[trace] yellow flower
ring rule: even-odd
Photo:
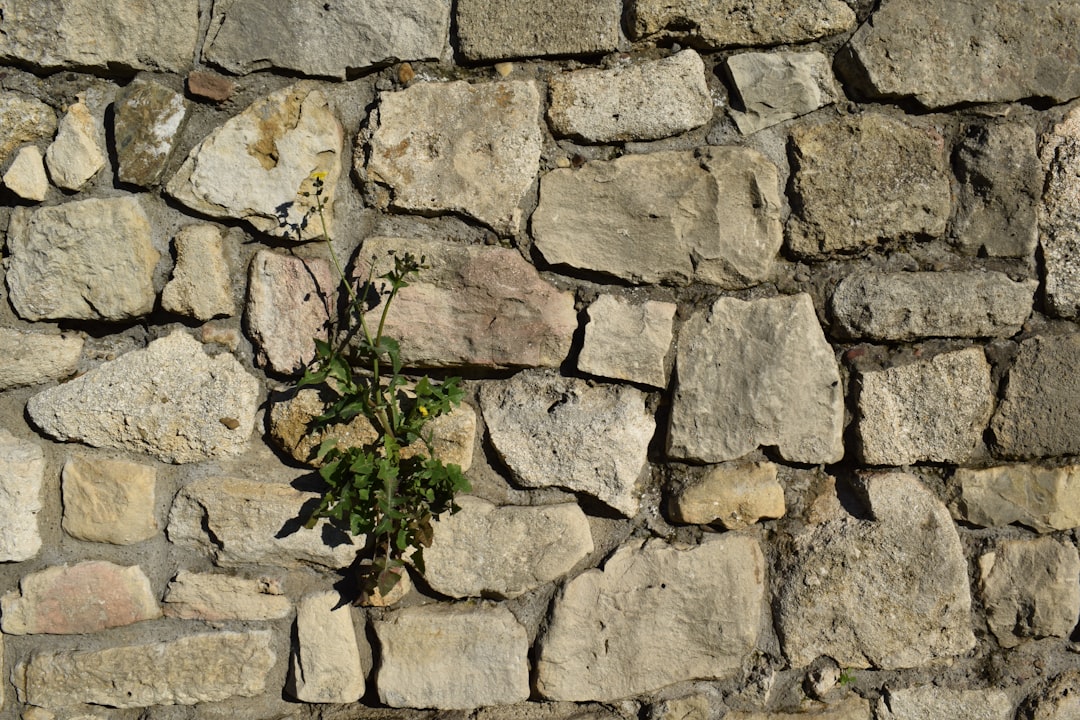
[[[417,407],[419,412],[423,417],[427,417],[429,413],[427,408],[425,406],[421,405]]]
[[[327,176],[327,171],[316,171],[311,173],[309,177],[314,180],[325,180]]]

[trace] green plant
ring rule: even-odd
[[[838,683],[842,686],[847,686],[852,684],[856,681],[856,677],[850,673],[849,669],[843,669],[840,674],[838,678]]]

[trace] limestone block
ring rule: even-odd
[[[136,78],[125,90],[114,106],[113,134],[118,164],[118,176],[121,181],[142,187],[151,187],[159,182],[183,126],[187,110],[183,95],[153,81]]]
[[[885,695],[878,700],[876,717],[882,720],[938,720],[945,718],[960,720],[1013,720],[1015,708],[1007,693],[1000,689],[970,690],[956,690],[930,685],[902,689],[887,688]]]
[[[786,511],[783,486],[777,481],[777,466],[771,463],[760,462],[747,464],[726,463],[710,467],[702,475],[687,480],[679,490],[668,498],[668,513],[673,521],[686,524],[718,524],[729,530],[742,530],[762,519],[775,519],[783,516]]]
[[[559,0],[534,0],[528,3],[519,3],[514,0],[462,0],[456,4],[456,24],[460,37],[460,50],[468,60],[491,60],[522,57],[581,54],[597,55],[613,51],[620,45],[621,0],[584,0],[570,4]]]
[[[39,202],[45,199],[49,186],[48,177],[45,170],[43,155],[37,147],[32,145],[21,148],[16,155],[10,166],[3,175],[3,182],[6,187],[24,200]]]
[[[1024,705],[1024,710],[1028,712],[1031,720],[1069,720],[1080,713],[1080,671],[1074,670],[1068,670],[1054,677],[1047,687],[1037,694],[1029,698]]]
[[[84,342],[82,337],[72,334],[57,335],[0,328],[0,389],[37,384],[51,380],[62,380],[76,373]]]
[[[724,716],[724,720],[872,720],[870,701],[854,695],[834,704],[821,706],[809,711],[789,713],[781,712],[731,712]]]
[[[846,31],[855,26],[855,13],[844,3],[837,0],[812,0],[795,4],[782,0],[756,0],[750,3],[733,0],[702,2],[698,0],[631,0],[628,4],[628,31],[633,39],[672,37],[694,45],[715,49],[738,46],[769,46],[803,42]]]
[[[37,517],[42,508],[41,494],[45,468],[44,453],[37,444],[18,439],[4,428],[0,428],[0,526],[5,529],[0,535],[0,562],[20,562],[34,557],[41,547],[42,543]]]
[[[1016,464],[982,469],[957,468],[953,481],[959,486],[960,496],[957,508],[960,518],[972,524],[985,527],[998,527],[1018,522],[1042,534],[1080,527],[1080,466],[1072,465],[1045,469],[1034,465]]]
[[[81,99],[70,107],[60,122],[56,137],[45,152],[45,159],[50,177],[58,187],[75,191],[79,190],[107,163],[103,125],[91,112],[87,105]]]
[[[23,145],[53,138],[57,128],[57,121],[55,113],[51,107],[37,99],[17,92],[0,91],[0,165],[6,162],[15,150]]]
[[[174,239],[176,261],[171,278],[162,291],[162,307],[171,312],[204,321],[217,317],[234,315],[235,307],[232,292],[229,262],[226,257],[222,232],[215,226],[204,223],[182,227]]]
[[[134,544],[154,537],[160,529],[155,513],[156,499],[156,470],[154,466],[118,460],[73,455],[68,458],[62,471],[63,527],[68,534],[81,540],[126,545]]]
[[[1075,170],[1080,162],[1080,111],[1073,109],[1065,118],[1043,141],[1040,157],[1045,171],[1045,187],[1040,175],[1040,187],[1044,187],[1039,213],[1039,238],[1045,269],[1045,293],[1050,312],[1058,317],[1073,318],[1080,317],[1080,228],[1080,181]]]
[[[648,301],[637,303],[612,295],[605,294],[596,299],[587,310],[588,317],[583,344],[578,360],[578,369],[589,374],[661,388],[667,387],[666,359],[673,339],[673,323],[677,305],[668,302]]]
[[[796,117],[806,114],[837,101],[841,96],[832,73],[830,59],[820,52],[781,52],[767,53],[745,52],[728,57],[726,64],[727,72],[737,93],[742,108],[729,111],[741,134],[747,135]]]
[[[273,620],[287,617],[292,610],[292,603],[282,591],[279,580],[267,576],[251,579],[222,574],[180,571],[169,584],[163,599],[164,616],[188,620],[200,620],[213,623],[232,620],[259,621]]]
[[[298,604],[296,623],[298,646],[293,654],[289,678],[286,690],[299,701],[312,703],[355,703],[365,692],[364,676],[356,633],[353,626],[351,604],[334,591],[306,595]]]

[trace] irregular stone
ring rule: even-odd
[[[37,517],[42,508],[41,494],[45,468],[44,453],[37,444],[18,439],[4,428],[0,428],[0,526],[5,529],[0,535],[0,562],[20,562],[33,558],[41,548],[42,542]]]
[[[209,554],[218,565],[229,566],[248,564],[279,565],[283,567],[300,567],[308,563],[333,568],[346,567],[352,562],[363,543],[362,537],[354,545],[348,536],[335,530],[322,520],[311,531],[302,527],[302,509],[320,496],[314,493],[299,491],[287,484],[222,477],[213,477],[193,481],[179,491],[170,510],[167,532],[170,541]]]
[[[876,245],[880,240],[943,235],[951,213],[950,173],[942,137],[933,130],[878,113],[842,117],[824,124],[807,124],[794,128],[791,132],[793,176],[792,212],[786,228],[791,249],[802,256],[841,252],[857,252]]]
[[[831,70],[831,59],[817,51],[811,52],[740,53],[727,58],[726,69],[742,106],[739,110],[732,109],[730,113],[740,132],[745,136],[836,102],[841,97]]]
[[[620,23],[622,8],[621,0],[586,0],[569,4],[558,0],[536,0],[524,4],[508,0],[460,0],[456,6],[456,25],[462,54],[469,60],[480,60],[559,55],[600,55],[614,50],[620,45]]]
[[[539,123],[541,97],[534,81],[509,81],[471,84],[460,82],[418,82],[403,91],[380,93],[377,111],[373,113],[366,171],[367,179],[387,185],[392,192],[392,207],[422,213],[461,213],[488,225],[504,236],[517,233],[522,223],[521,202],[538,173],[542,139]],[[363,154],[357,153],[357,171],[364,174]]]
[[[300,82],[267,95],[220,126],[195,147],[176,174],[166,185],[167,193],[191,209],[210,217],[244,219],[260,232],[296,241],[322,238],[324,229],[317,213],[316,179],[323,181],[318,197],[322,201],[326,235],[332,237],[334,193],[341,171],[343,129],[326,102],[326,97],[309,82]]]
[[[957,507],[960,518],[972,524],[984,527],[998,527],[1016,523],[1022,524],[1040,533],[1047,533],[1080,527],[1080,466],[1072,465],[1053,468],[1043,468],[1031,465],[1016,464],[982,469],[957,468],[953,480],[959,486],[960,498]]]
[[[361,282],[368,277],[368,259],[375,259],[375,277],[391,268],[390,252],[424,257],[426,268],[397,295],[385,326],[385,334],[400,341],[402,361],[409,367],[476,366],[490,368],[558,367],[568,355],[578,324],[572,293],[552,286],[517,251],[501,247],[469,246],[440,241],[374,237],[364,240],[351,276]]]
[[[235,311],[232,289],[230,266],[225,254],[224,239],[221,232],[216,226],[207,224],[187,225],[180,229],[173,241],[176,254],[176,261],[171,278],[162,291],[162,307],[168,311],[203,321],[217,317],[234,315]]]
[[[668,498],[668,513],[674,522],[686,524],[709,524],[716,523],[729,530],[745,529],[764,518],[771,519],[782,517],[786,511],[783,487],[777,480],[777,466],[771,463],[760,462],[748,464],[728,463],[711,467],[702,475],[688,480],[679,491]]]
[[[40,150],[35,146],[27,146],[20,149],[12,163],[3,176],[3,184],[22,199],[37,202],[44,200],[47,194],[49,185],[45,170],[43,156]]]
[[[297,647],[293,654],[286,690],[299,701],[312,703],[355,703],[365,693],[365,684],[358,642],[353,625],[351,605],[336,592],[330,591],[305,596],[298,605],[296,623]]]
[[[456,598],[473,597],[513,598],[561,577],[594,550],[588,518],[575,503],[530,507],[499,507],[479,498],[464,496],[455,500],[462,510],[454,514],[443,516],[434,525],[434,539],[431,547],[425,550],[425,579],[434,591]]]
[[[134,195],[114,198],[81,200],[48,207],[14,209],[8,231],[8,258],[7,279],[11,302],[20,316],[31,321],[55,319],[126,320],[142,316],[152,311],[155,299],[153,273],[160,256],[153,246],[150,222],[138,199]]]
[[[21,577],[18,590],[6,593],[0,600],[3,633],[13,635],[36,634],[84,634],[158,618],[162,614],[147,577],[139,566],[124,567],[102,561],[88,561],[69,566],[55,566]]]
[[[692,152],[666,151],[588,163],[579,170],[558,169],[541,177],[539,206],[531,218],[535,245],[548,263],[599,272],[638,284],[662,282],[683,285],[698,281],[730,289],[749,287],[770,278],[782,237],[777,167],[755,150],[736,147],[711,147]]]
[[[1074,670],[1068,670],[1056,676],[1042,692],[1029,698],[1024,704],[1022,712],[1027,712],[1020,717],[1032,720],[1069,720],[1076,717],[1080,711],[1080,671]]]
[[[706,81],[704,63],[696,52],[688,49],[662,59],[618,66],[609,70],[585,69],[553,76],[549,82],[548,118],[555,134],[583,139],[588,142],[615,142],[664,138],[702,126],[712,118],[713,102]]]
[[[1005,458],[1028,458],[1078,454],[1080,450],[1080,438],[1075,431],[1074,418],[1080,416],[1080,378],[1075,371],[1080,361],[1080,333],[1056,336],[1037,336],[1023,341],[1016,359],[1009,372],[1004,396],[990,425],[993,432],[996,452]]]
[[[103,142],[104,136],[103,127],[81,98],[78,102],[70,106],[60,122],[56,137],[45,152],[45,159],[49,174],[56,186],[77,192],[106,165],[107,157]]]
[[[867,509],[866,521],[845,514],[810,527],[795,537],[782,562],[780,586],[775,609],[783,650],[794,668],[807,666],[822,654],[831,657],[842,667],[894,669],[918,667],[965,653],[974,646],[967,564],[956,528],[943,504],[914,477],[903,472],[871,474],[860,479],[857,488]]]
[[[268,674],[276,660],[271,631],[263,630],[250,632],[226,632],[192,635],[161,643],[112,647],[94,651],[70,651],[36,654],[16,669],[17,688],[21,702],[46,708],[61,709],[82,703],[128,708],[170,704],[190,705],[220,701],[235,697],[255,697],[265,692]]]
[[[202,59],[236,74],[244,74],[271,68],[293,71],[306,75],[345,79],[348,74],[379,64],[400,60],[447,60],[451,9],[451,0],[339,0],[331,4],[312,4],[296,0],[233,0],[214,5]]]
[[[617,550],[605,563],[603,570],[590,569],[569,582],[555,601],[549,626],[539,642],[536,685],[545,699],[581,701],[608,701],[650,692],[684,680],[721,678],[735,674],[754,647],[760,631],[765,593],[765,564],[758,542],[750,536],[727,534],[694,547],[678,547],[659,540],[633,541]]]
[[[76,372],[83,346],[83,338],[73,334],[57,335],[0,328],[0,389],[37,384],[51,380],[59,380],[69,377]]]
[[[0,165],[4,164],[15,150],[28,143],[34,143],[54,137],[57,127],[57,120],[53,109],[46,104],[36,99],[16,92],[0,91]]]
[[[970,127],[954,154],[954,164],[960,187],[957,211],[949,228],[954,244],[966,254],[994,257],[1031,257],[1037,242],[1037,202],[1042,192],[1044,174],[1037,154],[1035,132],[1030,126],[1016,122],[997,122]]]
[[[220,103],[230,98],[235,89],[236,83],[228,77],[206,70],[196,70],[189,73],[187,77],[187,90],[193,96]]]
[[[633,40],[654,36],[658,39],[672,37],[692,45],[712,49],[719,49],[736,46],[774,45],[800,43],[843,32],[855,27],[856,17],[848,5],[838,0],[810,0],[794,4],[783,0],[757,0],[752,3],[730,0],[703,2],[696,0],[632,0],[628,5],[627,29]]]
[[[233,620],[254,621],[266,621],[287,617],[292,609],[292,602],[283,594],[279,581],[265,577],[251,579],[229,575],[180,571],[169,584],[163,599],[165,616],[187,620],[200,620],[208,622],[220,622]]]
[[[85,541],[110,543],[118,545],[130,545],[155,537],[160,529],[155,513],[156,501],[155,487],[157,474],[154,466],[119,460],[94,458],[87,456],[69,456],[62,471],[63,515],[63,528],[69,535]]]
[[[668,376],[665,361],[673,340],[673,319],[678,306],[673,303],[650,301],[638,304],[613,295],[601,295],[587,309],[589,321],[585,328],[584,342],[578,360],[578,369],[586,373],[614,379],[619,379],[660,388],[666,387]]]
[[[146,188],[158,184],[186,118],[186,105],[182,95],[158,83],[137,77],[126,89],[114,105],[113,135],[118,163],[118,176],[121,181]]]
[[[840,702],[823,706],[819,709],[807,712],[786,713],[780,712],[731,712],[724,716],[724,720],[808,720],[815,718],[822,720],[871,720],[871,707],[869,701],[854,694]]]
[[[580,379],[563,377],[552,371],[524,371],[505,381],[488,381],[480,389],[480,400],[491,443],[518,483],[533,488],[556,485],[593,496],[628,517],[636,515],[640,505],[640,490],[636,485],[648,466],[647,450],[655,430],[655,419],[645,410],[645,393],[627,386],[594,386]]]
[[[718,462],[737,459],[761,446],[775,446],[785,460],[804,463],[832,463],[844,455],[842,436],[844,413],[843,390],[835,357],[822,332],[808,294],[750,301],[721,297],[708,309],[696,312],[682,329],[677,361],[677,378],[667,442],[669,456],[700,462]]]
[[[836,329],[846,338],[870,338],[876,340],[910,340],[927,337],[1010,337],[1018,332],[1031,313],[1034,293],[1039,288],[1036,280],[1014,282],[1005,274],[998,272],[920,272],[884,273],[871,271],[854,273],[846,277],[836,288],[830,301]]]
[[[1039,240],[1042,251],[1045,276],[1045,295],[1050,312],[1058,317],[1073,318],[1080,317],[1080,271],[1077,266],[1080,255],[1080,182],[1076,169],[1080,164],[1080,111],[1074,108],[1044,141],[1040,156],[1046,172],[1044,189],[1039,214]]]
[[[1075,29],[1080,22],[1080,6],[1059,0],[1042,0],[1018,5],[1010,0],[995,0],[973,4],[937,0],[928,4],[920,0],[892,0],[874,11],[871,22],[864,23],[849,40],[849,82],[870,98],[891,99],[909,97],[930,108],[977,102],[1007,102],[1029,98],[1048,98],[1059,104],[1080,95],[1080,69],[1059,60],[1074,53]]]
[[[107,0],[15,0],[6,4],[0,28],[0,60],[6,63],[29,64],[45,69],[59,68],[90,69],[102,71],[131,70],[181,71],[192,64],[199,33],[199,1],[194,0],[160,3],[151,0],[117,3]]]
[[[878,700],[876,717],[880,720],[938,720],[945,718],[960,720],[1013,720],[1015,708],[1007,693],[1002,690],[991,688],[979,690],[956,690],[929,685],[916,687],[900,689],[887,688],[885,695]]]
[[[151,342],[145,349],[133,351],[106,363],[65,384],[42,391],[27,402],[27,413],[38,428],[54,439],[151,454],[164,462],[185,463],[239,454],[245,448],[252,431],[259,397],[259,384],[232,355],[207,356],[201,344],[182,331],[175,331],[171,335]]]

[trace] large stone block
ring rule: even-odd
[[[674,522],[689,524],[717,524],[729,530],[742,530],[762,519],[775,519],[783,516],[786,510],[783,486],[777,481],[777,467],[774,463],[761,462],[745,464],[728,463],[712,466],[700,474],[695,473],[681,481],[676,490],[668,496],[668,514]]]
[[[1023,464],[1017,464],[981,469],[958,468],[954,476],[960,495],[957,508],[960,518],[972,524],[984,527],[998,527],[1016,523],[1022,524],[1040,533],[1047,533],[1080,527],[1080,466],[1072,465],[1045,468]]]
[[[661,388],[667,387],[668,376],[666,360],[673,340],[673,325],[677,304],[650,300],[639,304],[614,295],[602,295],[587,308],[588,322],[585,328],[583,345],[578,358],[578,369],[589,374]]]
[[[79,191],[107,164],[104,129],[102,119],[95,114],[80,97],[79,101],[71,105],[60,121],[57,135],[46,151],[45,158],[50,177],[57,186],[66,190]]]
[[[74,334],[63,334],[59,335],[0,328],[0,389],[37,384],[52,380],[63,380],[76,372],[84,344],[83,338]]]
[[[739,711],[727,713],[723,720],[871,720],[872,714],[870,702],[856,695],[853,695],[842,701],[822,706],[815,705],[812,710],[793,712],[743,712]]]
[[[176,257],[171,279],[164,288],[161,296],[162,306],[165,310],[204,321],[221,316],[230,316],[235,313],[230,266],[226,254],[223,235],[218,227],[208,224],[187,225],[180,229],[173,241]]]
[[[42,540],[38,524],[38,515],[42,509],[41,493],[45,469],[44,453],[37,444],[18,439],[4,428],[0,428],[0,526],[5,529],[0,535],[0,562],[20,562],[34,557],[42,546]]]
[[[298,644],[293,656],[286,690],[299,701],[311,703],[355,703],[365,692],[365,683],[358,641],[353,625],[351,604],[344,600],[336,591],[317,593],[304,597],[297,606],[296,631]]]
[[[586,0],[570,3],[559,0],[533,0],[527,3],[520,3],[513,0],[460,0],[456,4],[456,21],[462,55],[471,60],[491,60],[522,57],[579,54],[602,54],[615,50],[620,42],[621,0]]]
[[[1080,110],[1074,109],[1065,118],[1044,140],[1040,155],[1046,173],[1041,206],[1039,210],[1039,238],[1045,269],[1045,297],[1051,313],[1059,317],[1072,318],[1080,317],[1080,178],[1076,172],[1080,162]]]
[[[836,101],[840,96],[831,68],[829,58],[820,52],[744,52],[727,58],[726,68],[742,108],[732,108],[730,113],[741,133],[748,135],[781,122],[804,115]]]
[[[167,587],[163,602],[164,616],[186,620],[200,620],[212,623],[234,620],[251,621],[265,621],[287,617],[293,609],[292,603],[282,590],[280,580],[264,576],[252,579],[224,574],[180,571]]]
[[[137,78],[127,87],[114,105],[113,133],[118,165],[117,174],[120,181],[143,187],[149,187],[158,183],[170,159],[175,142],[179,137],[185,121],[187,110],[183,95],[153,81]]]
[[[974,690],[958,690],[929,685],[908,688],[888,688],[878,701],[876,717],[880,720],[940,720],[944,718],[959,720],[1012,720],[1015,712],[1014,704],[1005,690],[993,688]]]
[[[120,545],[131,545],[154,537],[160,530],[156,514],[156,471],[155,466],[114,459],[94,458],[89,456],[73,455],[68,458],[62,471],[63,527],[68,534],[79,539],[92,542],[105,542]]]

